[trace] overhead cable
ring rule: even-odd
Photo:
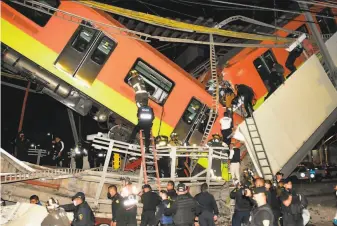
[[[230,2],[226,1],[213,0],[209,0],[209,1],[217,3],[219,3],[227,5],[234,5],[247,7],[252,8],[260,9],[264,9],[273,11],[273,10],[286,13],[289,13],[301,15],[302,13],[302,12],[290,10],[278,9],[268,8],[270,7],[255,6],[246,4]],[[312,13],[314,13],[317,15],[314,16],[324,18],[335,19],[335,17],[328,16],[322,15],[317,14],[314,12],[309,11]]]

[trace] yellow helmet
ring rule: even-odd
[[[219,139],[220,141],[221,137],[218,133],[216,133],[212,135],[213,139]]]
[[[131,77],[139,76],[138,75],[138,71],[136,70],[131,70],[130,73]]]
[[[174,132],[172,134],[171,132],[170,138],[173,140],[178,138],[178,134]]]

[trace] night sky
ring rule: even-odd
[[[74,142],[66,106],[60,103],[47,95],[41,94],[36,94],[30,92],[28,98],[23,127],[26,137],[31,140],[36,144],[42,144],[46,141],[48,132],[52,132],[55,136],[59,136],[64,142],[67,150],[75,145]],[[10,143],[17,135],[23,100],[25,91],[1,85],[1,147],[6,150],[10,151],[12,147]],[[82,138],[85,139],[87,134],[98,133],[96,132],[101,131],[94,120],[89,116],[83,117],[73,111],[78,130],[78,125],[79,117],[81,117],[82,133]],[[20,84],[26,86],[28,82],[20,82]],[[8,82],[8,79],[4,79]]]

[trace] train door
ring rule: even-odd
[[[255,59],[253,63],[260,76],[264,83],[269,93],[270,87],[268,82],[270,74],[274,64],[278,62],[277,61],[272,51],[270,50],[266,51],[266,52],[256,59]]]
[[[206,122],[207,124],[207,121],[206,117],[208,111],[209,113],[209,108],[204,104],[195,98],[193,97],[189,103],[177,125],[175,129],[174,130],[178,135],[180,140],[184,142],[187,142],[191,144],[199,144],[203,135],[202,129],[201,129]]]
[[[102,68],[116,46],[116,42],[104,34],[104,33],[93,28],[87,23],[86,26],[80,25],[75,32],[55,62],[55,67],[73,77],[77,78],[82,84],[86,86],[90,86],[97,77],[99,72]]]

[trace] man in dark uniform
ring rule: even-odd
[[[240,181],[241,177],[240,176],[240,166],[241,158],[240,149],[235,147],[234,144],[230,144],[230,150],[228,164],[230,168],[230,172],[233,180],[233,183],[235,183],[235,181]]]
[[[253,105],[252,103],[255,95],[253,89],[250,87],[246,85],[242,84],[237,84],[239,85],[235,85],[235,89],[239,98],[243,98],[244,106],[246,111],[247,117],[251,117],[251,112],[253,112]]]
[[[74,218],[72,222],[71,226],[94,226],[95,224],[95,218],[93,213],[90,207],[86,201],[85,202],[85,197],[84,193],[80,192],[79,192],[74,196],[72,198],[73,203],[71,204],[63,205],[59,206],[65,210],[65,211],[74,213]]]
[[[267,203],[266,190],[264,187],[258,187],[253,190],[253,198],[256,202],[258,206],[254,209],[253,209],[251,213],[250,226],[272,226],[274,222],[274,216],[272,211],[270,207]]]
[[[141,226],[145,226],[149,225],[150,226],[154,226],[156,223],[155,215],[156,209],[157,206],[161,203],[160,198],[157,193],[152,192],[151,186],[149,184],[145,184],[142,188],[143,189],[143,193],[141,196],[141,201],[143,204],[143,209],[141,217]]]
[[[168,181],[167,186],[167,191],[168,199],[174,201],[176,199],[177,195],[175,188],[174,190],[175,185],[174,181]]]
[[[276,179],[275,183],[277,183],[273,185],[276,187],[277,187],[279,182],[281,182],[283,180],[283,176],[284,174],[280,172],[277,172],[276,175]]]
[[[270,89],[266,97],[264,98],[267,99],[284,81],[284,70],[282,66],[282,65],[275,63],[273,66],[272,70],[271,68],[271,72],[269,75],[268,81]]]
[[[137,195],[138,193],[136,187],[132,185],[132,182],[128,179],[125,180],[125,185],[122,190],[121,195],[123,198],[123,218],[122,223],[119,223],[118,226],[136,226],[137,224],[136,215],[137,217],[137,203],[138,203],[137,199]]]
[[[231,199],[235,199],[235,208],[234,213],[232,219],[232,226],[241,226],[241,224],[247,224],[249,220],[250,212],[252,210],[253,206],[253,200],[249,197],[246,194],[246,192],[251,185],[249,182],[245,182],[242,187],[239,183],[235,189],[231,191],[230,196]]]
[[[190,194],[188,194],[187,188],[184,184],[180,184],[177,186],[178,194],[177,199],[173,202],[172,207],[173,208],[165,209],[165,215],[166,215],[170,216],[172,213],[173,217],[173,221],[175,226],[192,226],[194,223],[197,212],[197,205],[196,201],[192,198]]]
[[[297,47],[290,52],[286,61],[285,65],[291,72],[288,76],[288,77],[292,75],[296,70],[296,68],[294,64],[296,60],[302,53],[304,49],[303,49],[302,45],[298,45]]]
[[[116,226],[120,224],[123,219],[121,217],[123,213],[122,212],[122,206],[121,208],[122,202],[122,197],[117,191],[117,187],[114,185],[110,185],[108,188],[107,198],[112,200],[111,209],[112,207],[112,219],[111,226]]]
[[[147,106],[148,104],[148,92],[147,94],[145,83],[143,79],[139,74],[137,70],[133,70],[130,72],[130,76],[128,80],[128,84],[133,88],[136,94],[135,97],[136,103],[138,108],[142,107],[143,106]]]
[[[25,139],[25,135],[22,130],[18,135],[16,139],[15,140],[15,145],[14,156],[15,156],[19,159],[23,161],[27,161],[28,157],[28,142],[26,138]]]
[[[58,137],[55,137],[55,139],[52,143],[54,144],[54,156],[53,154],[54,165],[62,167],[64,159],[65,153],[66,153],[64,149],[64,144],[62,140]]]
[[[267,202],[271,208],[274,215],[274,221],[273,225],[276,226],[278,226],[279,219],[281,215],[281,204],[277,196],[276,188],[273,186],[271,181],[266,179],[265,184],[267,195]]]
[[[223,142],[223,140],[219,134],[217,133],[213,134],[212,135],[212,139],[208,141],[207,145],[205,146],[212,147],[224,147],[228,146]],[[221,166],[222,160],[218,159],[213,159],[212,164],[212,169],[215,176],[220,177],[222,176],[222,170],[221,172],[222,167]],[[200,169],[199,167],[195,169],[195,173]],[[217,151],[219,151],[218,149]],[[223,154],[225,154],[224,152]],[[202,168],[201,170],[203,170]]]
[[[214,196],[208,192],[208,187],[207,183],[205,183],[201,185],[201,193],[197,194],[195,197],[195,199],[199,205],[201,209],[201,213],[199,216],[199,225],[202,226],[215,226],[215,221],[217,221],[217,217],[219,213],[219,211]]]

